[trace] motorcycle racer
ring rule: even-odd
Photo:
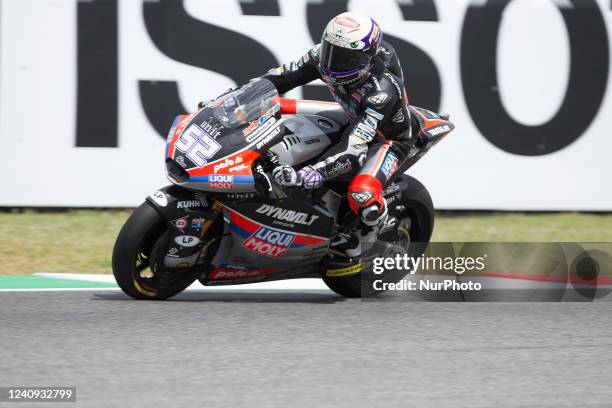
[[[345,12],[332,19],[324,30],[321,41],[295,62],[270,70],[263,78],[270,80],[281,94],[317,79],[323,80],[335,100],[343,107],[350,119],[350,124],[337,143],[331,146],[317,162],[298,171],[287,165],[279,165],[272,171],[276,181],[283,186],[301,186],[307,189],[319,188],[325,181],[350,176],[347,198],[351,210],[361,218],[362,226],[347,240],[335,242],[331,246],[351,259],[361,256],[361,242],[373,242],[387,216],[387,206],[382,194],[383,187],[400,166],[407,156],[411,141],[411,120],[401,67],[394,48],[382,39],[383,35],[377,23],[364,13]],[[294,113],[288,100],[281,100],[281,113]]]

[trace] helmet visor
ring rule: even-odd
[[[361,50],[355,50],[346,48],[332,44],[325,40],[321,42],[320,57],[320,65],[328,75],[337,76],[347,75],[365,67],[370,63],[371,57],[368,53]]]

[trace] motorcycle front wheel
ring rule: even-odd
[[[169,235],[168,226],[163,218],[149,203],[145,202],[134,211],[121,229],[114,246],[112,258],[112,270],[118,285],[126,294],[136,299],[162,300],[180,293],[195,281],[202,272],[202,266],[207,262],[201,262],[199,266],[184,269],[164,268],[163,259],[168,247]],[[207,254],[204,254],[206,260],[212,257]]]

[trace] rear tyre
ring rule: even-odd
[[[431,237],[434,224],[434,209],[431,197],[425,186],[416,179],[408,175],[404,175],[395,180],[402,192],[401,199],[390,205],[398,210],[395,216],[398,220],[398,233],[393,237],[384,235],[378,238],[387,242],[404,242],[408,245],[408,257],[418,257],[424,252]],[[379,275],[371,275],[365,276],[361,273],[344,277],[322,277],[328,287],[339,295],[350,298],[367,297],[373,296],[383,292],[375,290],[370,282],[375,279],[390,283],[400,281],[407,273],[400,271],[394,273]]]
[[[176,295],[185,289],[198,278],[202,271],[198,266],[187,269],[165,269],[163,265],[163,258],[168,247],[169,235],[168,226],[163,218],[149,203],[145,202],[133,212],[124,225],[118,236],[113,250],[112,263],[113,274],[120,288],[128,295],[136,299],[161,300]]]

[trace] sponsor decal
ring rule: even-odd
[[[276,219],[280,221],[284,221],[292,223],[296,223],[304,225],[312,225],[313,222],[319,218],[319,216],[282,208],[266,204],[264,204],[257,209],[256,212]]]
[[[201,128],[209,135],[215,139],[221,134],[221,130],[220,129],[224,128],[221,126],[216,126],[212,125],[206,121],[203,121],[200,125]]]
[[[316,143],[319,143],[320,141],[320,139],[318,138],[314,138],[312,139],[310,139],[303,142],[305,143],[303,144],[308,145]]]
[[[351,193],[351,197],[358,203],[362,204],[368,202],[373,196],[374,195],[370,192],[366,191],[357,191]]]
[[[384,173],[387,178],[387,179],[397,170],[399,162],[397,158],[393,153],[389,152],[383,163],[381,167],[381,171]]]
[[[187,163],[186,165],[184,156],[179,156],[181,155],[177,156],[174,159],[181,167],[186,168],[187,168]]]
[[[361,271],[363,267],[363,265],[360,261],[358,264],[348,267],[336,269],[328,269],[326,272],[326,276],[331,277],[338,277],[352,275],[357,273]]]
[[[181,230],[182,230],[186,227],[188,223],[186,219],[186,217],[185,217],[173,221],[175,227]]]
[[[181,201],[177,202],[177,209],[184,209],[196,207],[205,207],[208,205],[205,203],[198,199],[199,200],[189,200]]]
[[[365,141],[367,143],[371,142],[375,136],[376,132],[375,130],[368,126],[363,123],[360,122],[353,130],[353,134],[358,137]]]
[[[255,195],[255,193],[231,193],[233,194],[228,194],[227,193],[226,198],[231,199],[242,199],[253,198]]]
[[[222,264],[212,272],[208,277],[208,279],[226,280],[237,279],[241,279],[261,276],[266,275],[273,273],[273,270],[258,269],[254,268],[250,268],[242,266],[225,264]]]
[[[400,189],[399,185],[394,183],[392,183],[384,189],[383,194],[384,196],[392,194],[398,192]]]
[[[273,118],[276,113],[280,110],[280,103],[276,103],[267,111],[263,115],[257,119],[252,121],[243,131],[243,135],[248,135],[256,129],[261,125],[266,124],[265,129],[269,129],[272,124],[276,122],[276,118]],[[246,141],[249,142],[255,139],[256,135],[252,135],[248,137],[247,136]],[[263,132],[264,127],[259,129]],[[294,61],[291,64],[295,65]],[[285,68],[284,64],[282,67]]]
[[[162,207],[166,207],[168,205],[168,201],[166,195],[161,191],[157,191],[150,196],[152,200],[160,206]]]
[[[208,185],[210,188],[221,189],[229,189],[233,187],[233,176],[228,175],[210,174],[208,180]]]
[[[377,120],[369,115],[367,115],[364,119],[364,123],[369,127],[375,131],[377,130],[378,126],[378,120]]]
[[[367,98],[368,103],[376,107],[380,107],[384,105],[389,99],[389,95],[385,92],[380,92]]]
[[[384,117],[385,116],[377,112],[370,108],[366,108],[365,113],[366,111],[366,114],[375,118],[379,120],[382,120]]]
[[[247,135],[256,129],[258,126],[259,125],[257,121],[253,121],[243,130],[243,134],[246,135]],[[283,72],[279,72],[278,74],[282,73]],[[270,73],[272,71],[271,69]]]
[[[445,132],[449,132],[451,130],[449,126],[447,125],[441,125],[428,130],[427,132],[431,135],[434,136],[438,135]]]
[[[189,268],[191,265],[190,263],[186,262],[182,262],[178,264],[177,263],[176,268],[183,269]]]
[[[325,31],[324,36],[324,38],[332,44],[342,46],[346,48],[349,44],[349,39],[344,35],[344,31],[342,29],[338,29],[335,33],[331,33],[327,31]]]
[[[279,231],[262,226],[243,242],[242,246],[253,252],[258,254],[276,258],[282,256],[287,250],[295,238],[295,234]]]
[[[260,149],[261,148],[267,144],[272,140],[279,134],[281,129],[278,127],[272,131],[264,138],[256,144],[256,149]]]
[[[198,218],[193,218],[191,221],[191,228],[196,229],[196,230],[201,229],[206,221],[206,219],[201,217],[196,217]]]
[[[269,130],[276,122],[276,118],[273,117],[268,120],[262,125],[259,125],[258,121],[253,121],[247,129],[250,128],[253,123],[255,123],[255,130],[248,133],[248,135],[245,140],[248,142],[252,142]]]
[[[237,166],[235,166],[229,169],[229,172],[235,172],[247,169],[250,168],[245,164],[241,164]]]
[[[240,156],[238,156],[234,158],[227,158],[223,161],[218,164],[214,165],[213,172],[216,173],[220,170],[228,168],[228,167],[237,165],[243,162],[244,161],[243,157],[239,155]]]
[[[324,178],[327,179],[331,179],[348,172],[352,169],[351,161],[347,159],[343,162],[338,161],[329,171],[325,173]]]
[[[392,122],[399,123],[403,122],[405,120],[405,116],[403,110],[403,108],[399,108],[392,118]]]
[[[343,16],[335,19],[335,23],[342,26],[349,28],[355,28],[359,27],[360,24],[352,18],[347,16]]]
[[[198,237],[189,235],[181,235],[174,238],[175,243],[183,247],[191,247],[196,246],[199,242],[200,244],[200,240]]]
[[[195,124],[191,124],[184,132],[182,132],[174,147],[179,151],[186,154],[189,159],[198,166],[202,166],[221,149],[221,145],[205,131]]]
[[[179,251],[179,249],[175,247],[168,249],[167,255],[171,257],[177,257],[177,255],[176,255]]]

